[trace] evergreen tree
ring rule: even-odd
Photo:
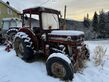
[[[107,19],[107,24],[106,24],[108,37],[109,39],[109,12],[108,10]]]
[[[107,19],[107,23],[109,23],[109,12],[108,10]]]
[[[84,26],[88,28],[90,25],[89,14],[87,14],[87,17],[84,17],[84,23],[83,21]]]
[[[105,27],[105,15],[103,9],[101,12],[100,10],[99,21],[99,29],[100,37],[103,38],[105,37],[106,30]]]
[[[98,22],[99,24],[98,19],[98,15],[95,11],[92,22],[92,26],[95,28],[92,29],[96,32],[97,32],[99,28],[98,27]]]

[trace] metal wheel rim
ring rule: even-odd
[[[54,76],[55,75],[57,77],[61,78],[65,77],[66,73],[66,71],[63,65],[59,63],[56,62],[52,64],[51,69],[51,70]]]

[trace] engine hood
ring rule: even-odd
[[[84,35],[84,32],[80,31],[76,31],[68,30],[53,30],[55,31],[50,31],[52,32],[48,34],[50,35],[54,35],[67,36],[75,36]]]
[[[83,41],[84,39],[84,32],[80,31],[64,30],[53,30],[55,31],[50,31],[52,32],[48,34],[48,40],[57,41],[62,41],[60,42],[65,41],[72,41],[70,42],[79,41]]]

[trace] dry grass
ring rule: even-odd
[[[94,55],[95,53],[94,58],[94,62],[96,66],[100,66],[99,65],[103,66],[104,62],[103,57],[104,59],[105,54],[107,49],[105,48],[104,50],[103,46],[96,46],[96,47],[94,51]]]
[[[77,72],[81,73],[86,66],[86,61],[83,56],[85,55],[81,55],[79,56],[78,56],[75,64],[74,65],[74,71]]]

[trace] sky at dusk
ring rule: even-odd
[[[100,10],[104,9],[104,11],[109,11],[109,0],[8,0],[9,1],[11,6],[20,11],[21,11],[26,8],[32,7],[43,6],[51,8],[56,9],[62,12],[62,16],[64,11],[64,6],[67,5],[67,17],[68,19],[83,20],[84,16],[88,15],[86,14],[89,13],[89,16],[91,19],[95,11],[99,12]],[[6,0],[1,0],[5,2],[8,1]]]

